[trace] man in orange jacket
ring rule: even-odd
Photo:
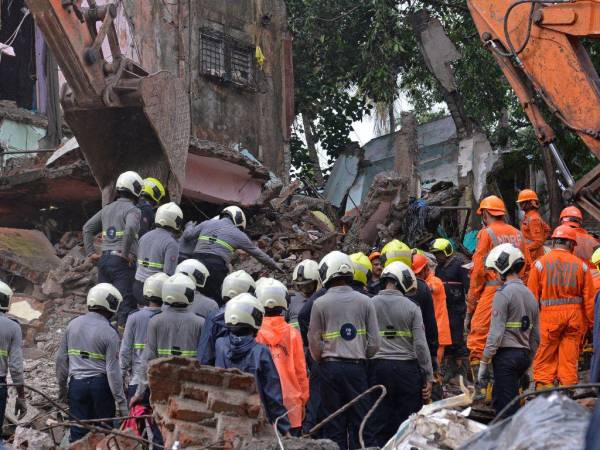
[[[541,340],[533,365],[536,388],[552,387],[555,381],[562,385],[572,385],[578,382],[577,365],[583,336],[593,324],[594,308],[594,295],[591,271],[587,264],[573,254],[576,243],[576,233],[574,229],[564,224],[554,229],[552,251],[535,262],[529,277],[528,286],[540,304],[540,326]]]
[[[299,331],[285,321],[284,314],[288,307],[287,290],[285,286],[277,280],[270,278],[257,283],[256,296],[265,308],[265,316],[257,335],[256,341],[267,346],[270,351],[280,379],[284,405],[288,411],[288,416],[291,428],[290,433],[295,436],[300,437],[306,403],[309,397],[309,385],[302,339]]]
[[[452,345],[452,341],[449,318],[446,302],[446,295],[443,282],[431,271],[428,265],[429,262],[426,256],[419,254],[415,254],[412,259],[412,268],[416,276],[424,281],[428,286],[432,293],[433,300],[438,333],[438,349],[437,353],[438,365],[442,363],[445,347]]]
[[[537,193],[530,189],[524,189],[519,193],[517,202],[520,208],[525,214],[524,218],[521,222],[521,230],[530,254],[531,260],[534,261],[544,255],[544,244],[551,230],[542,218],[539,212],[540,204]]]
[[[599,243],[596,239],[592,236],[582,227],[583,215],[580,209],[574,206],[570,206],[565,208],[561,211],[560,218],[561,225],[567,225],[575,230],[577,240],[574,254],[592,266],[591,260],[592,254]]]
[[[529,270],[529,266],[531,262],[530,255],[520,231],[505,222],[506,209],[503,201],[498,196],[488,196],[482,200],[477,213],[482,216],[484,227],[477,235],[477,246],[473,258],[473,268],[471,274],[469,291],[467,297],[467,313],[465,319],[465,333],[468,334],[467,345],[470,352],[471,369],[476,373],[485,347],[490,325],[493,299],[496,291],[501,285],[494,272],[485,269],[485,260],[492,248],[503,243],[510,243],[521,250],[525,257],[525,265],[521,276],[525,277]]]

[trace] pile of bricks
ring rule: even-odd
[[[273,429],[266,420],[253,376],[234,370],[227,370],[201,365],[195,360],[177,357],[155,359],[149,366],[148,378],[154,415],[164,437],[166,448],[178,447],[183,448],[213,446],[224,449],[237,449],[253,438],[275,437]]]

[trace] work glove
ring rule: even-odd
[[[490,379],[489,368],[489,364],[482,361],[481,361],[479,365],[478,375],[477,378],[479,386],[483,387],[487,385]]]
[[[464,335],[468,335],[470,331],[472,315],[471,313],[466,313],[465,319],[464,322]]]
[[[20,420],[26,415],[27,411],[26,399],[23,397],[17,397],[15,401],[14,415],[16,416],[18,420]]]

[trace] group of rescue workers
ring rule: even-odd
[[[492,405],[497,414],[517,395],[520,387],[533,381],[537,388],[578,383],[578,360],[586,335],[594,325],[594,298],[600,286],[598,242],[582,228],[582,213],[575,206],[563,209],[560,225],[551,234],[551,250],[544,249],[551,230],[539,214],[540,203],[534,191],[522,190],[517,201],[524,214],[520,231],[506,223],[507,212],[502,199],[492,195],[482,200],[478,211],[483,223],[471,263],[445,238],[435,239],[425,251],[413,249],[396,239],[370,254],[331,252],[320,261],[304,260],[293,269],[292,289],[274,278],[254,279],[243,270],[230,272],[230,262],[236,250],[244,250],[273,271],[285,271],[245,235],[246,218],[241,208],[229,206],[213,219],[185,224],[182,209],[173,202],[162,204],[166,192],[159,180],[125,171],[116,182],[116,199],[88,220],[83,229],[85,252],[98,265],[98,284],[87,293],[87,313],[70,321],[55,359],[60,396],[74,418],[86,420],[129,416],[137,407],[148,413],[150,406],[147,372],[150,361],[163,355],[198,359],[202,364],[254,373],[267,418],[283,435],[301,435],[374,385],[384,385],[387,393],[366,424],[363,436],[366,446],[383,446],[406,418],[431,400],[433,387],[445,373],[470,373],[477,386],[485,389],[493,378]],[[6,316],[13,290],[0,281],[0,403],[0,417],[3,421],[7,398],[6,379],[8,367],[17,390],[15,413],[20,418],[26,413],[20,326]],[[317,434],[335,441],[341,449],[360,448],[360,426],[375,398],[365,397],[326,424]],[[86,429],[73,426],[70,431],[71,443],[86,435]],[[162,445],[162,438],[156,425],[148,433],[156,444]],[[592,379],[599,377],[599,361],[592,361]],[[101,232],[100,254],[93,240]],[[515,404],[506,414],[512,414],[519,407]],[[526,379],[532,366],[533,380]],[[117,327],[110,325],[115,314]]]

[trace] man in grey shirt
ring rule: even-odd
[[[369,382],[371,386],[384,384],[388,393],[367,423],[371,434],[375,436],[377,446],[382,447],[396,432],[398,428],[410,415],[419,411],[425,401],[430,400],[433,377],[433,368],[420,308],[405,295],[417,291],[417,279],[411,268],[398,260],[387,265],[380,277],[381,292],[372,299],[376,312],[381,340],[380,350],[374,355],[369,363]]]
[[[236,250],[240,249],[250,254],[263,264],[271,269],[283,272],[282,268],[270,257],[253,243],[243,230],[246,226],[246,219],[242,210],[235,206],[229,206],[223,210],[219,218],[205,221],[193,227],[186,228],[181,238],[186,242],[197,241],[193,256],[206,266],[211,275],[206,287],[209,296],[221,304],[221,285],[229,271],[228,266]]]
[[[309,349],[313,359],[319,364],[320,380],[320,395],[325,415],[328,416],[363,392],[368,389],[367,359],[375,355],[380,347],[379,331],[375,309],[369,297],[352,289],[354,266],[348,255],[335,250],[325,256],[319,264],[319,273],[324,286],[328,291],[315,301],[311,313],[308,334]],[[323,434],[337,443],[341,450],[360,448],[358,433],[361,423],[369,408],[369,401],[363,400],[325,425]],[[365,444],[371,447],[371,436],[365,436]]]
[[[538,304],[531,291],[522,283],[519,274],[525,262],[522,252],[511,244],[506,243],[495,247],[489,254],[486,260],[486,267],[495,271],[503,283],[494,296],[490,329],[481,361],[478,376],[478,387],[482,388],[490,382],[489,363],[493,363],[494,381],[492,395],[493,407],[497,415],[518,393],[521,379],[525,376],[539,345],[540,340]],[[520,408],[517,402],[505,413],[504,418],[513,414]]]
[[[98,283],[111,283],[119,290],[123,298],[117,317],[118,326],[123,329],[128,314],[138,308],[132,291],[136,266],[136,257],[138,249],[138,235],[141,218],[141,211],[136,205],[143,186],[143,180],[136,172],[128,171],[120,175],[116,183],[117,199],[106,205],[85,223],[83,227],[83,235],[85,254],[98,265]],[[98,232],[102,232],[101,256],[95,253],[94,239]]]
[[[109,320],[117,310],[122,298],[120,292],[113,286],[107,283],[100,283],[89,291],[87,298],[88,313],[72,320],[67,327],[56,356],[56,368],[60,399],[64,401],[68,399],[69,411],[73,417],[84,420],[114,418],[116,401],[119,416],[128,416],[127,403],[123,387],[123,379],[119,363],[119,337],[117,332],[110,324]],[[78,441],[90,431],[77,427],[70,427],[70,442]],[[112,423],[106,423],[107,428],[112,428]]]

